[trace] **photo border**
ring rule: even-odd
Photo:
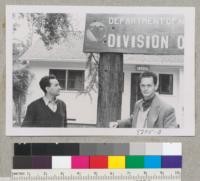
[[[195,134],[195,8],[193,7],[127,7],[105,6],[31,6],[6,5],[6,10],[6,135],[9,136],[194,136]],[[145,129],[129,128],[83,128],[14,128],[12,125],[13,116],[12,113],[12,109],[13,105],[11,100],[13,96],[12,87],[12,69],[13,71],[12,62],[12,18],[11,14],[14,12],[33,13],[69,13],[76,12],[79,11],[83,12],[104,13],[116,13],[132,12],[140,14],[156,14],[161,13],[176,14],[180,13],[185,16],[184,33],[184,42],[185,40],[184,49],[184,98],[184,121],[183,119],[184,126],[183,128],[173,129],[166,128],[166,129],[149,128]]]

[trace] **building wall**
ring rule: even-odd
[[[68,118],[77,120],[72,122],[73,123],[96,124],[97,106],[97,93],[91,91],[91,95],[85,94],[81,94],[77,91],[72,91],[62,90],[59,97],[61,99],[65,102],[67,106],[67,110]],[[54,63],[46,62],[38,62],[36,63],[34,62],[30,64],[30,69],[34,74],[34,78],[32,82],[28,92],[27,101],[26,105],[40,97],[44,95],[40,88],[38,83],[41,78],[49,73],[49,69],[64,69],[85,70],[85,63],[59,62]],[[183,69],[179,67],[162,66],[150,65],[150,70],[158,74],[163,73],[173,74],[173,95],[159,95],[162,99],[175,108],[177,120],[179,120],[179,124],[182,119],[183,113],[183,99],[182,95],[183,89]],[[122,97],[122,119],[128,117],[130,113],[130,107],[131,85],[131,73],[141,73],[138,71],[136,71],[136,66],[131,64],[127,65],[124,65],[124,91]],[[87,77],[87,72],[86,70],[85,77]],[[88,83],[86,79],[86,84]]]

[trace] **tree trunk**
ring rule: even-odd
[[[99,74],[99,81],[98,96],[97,117],[97,126],[100,127],[109,127],[109,123],[116,120],[121,119],[121,106],[122,102],[123,80],[123,54],[119,53],[101,53],[100,55],[99,68],[98,72]]]
[[[21,98],[18,99],[17,108],[17,117],[18,121],[17,122],[17,126],[21,126],[21,114],[22,110],[21,112],[22,109]]]

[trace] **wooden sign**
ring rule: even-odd
[[[121,14],[86,14],[86,21],[83,52],[116,52],[134,54],[150,54],[177,55],[184,54],[184,15],[173,15],[163,14],[155,15]]]

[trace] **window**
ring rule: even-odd
[[[49,72],[49,74],[52,74],[56,76],[56,77],[59,82],[61,89],[65,89],[66,85],[66,70],[64,70],[58,69],[60,70],[54,69],[50,69]]]
[[[65,90],[73,90],[80,91],[84,90],[84,70],[71,70],[55,69],[50,69],[49,72],[49,74],[54,74],[57,78],[59,82],[62,89]]]
[[[67,88],[67,90],[83,90],[84,88],[84,71],[76,70],[69,70],[68,73]]]
[[[169,95],[173,94],[173,75],[171,74],[159,74],[159,93],[162,94],[171,94]]]

